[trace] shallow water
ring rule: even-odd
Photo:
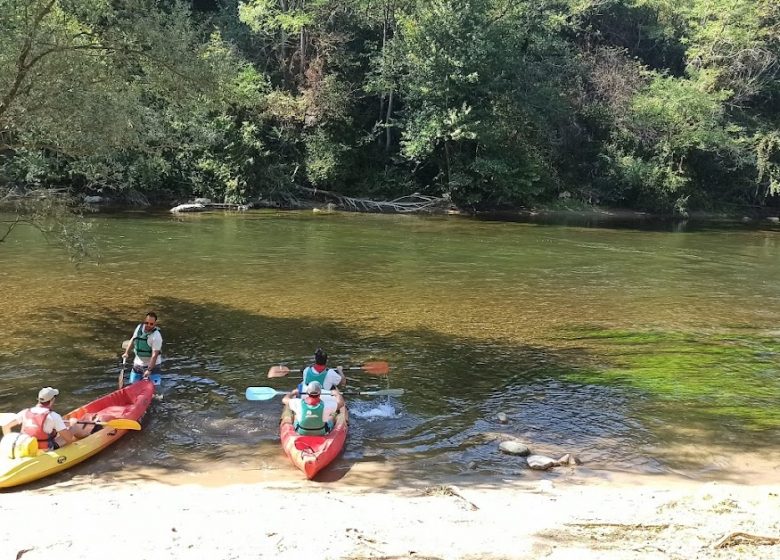
[[[173,472],[227,468],[289,470],[278,445],[279,400],[257,403],[242,398],[247,385],[291,388],[293,379],[268,379],[265,372],[274,364],[305,365],[318,345],[328,349],[334,365],[386,359],[393,369],[387,379],[350,371],[350,386],[357,389],[405,388],[401,398],[354,397],[347,449],[333,470],[346,480],[362,464],[380,463],[400,476],[419,477],[478,474],[496,477],[526,476],[522,461],[497,453],[497,438],[506,433],[522,437],[534,451],[556,456],[571,451],[584,461],[582,472],[679,473],[695,478],[740,477],[739,453],[776,454],[780,449],[780,283],[780,230],[771,224],[763,228],[603,227],[402,216],[262,212],[238,214],[161,215],[131,214],[95,217],[92,225],[101,257],[76,268],[59,248],[47,244],[36,231],[20,228],[0,247],[0,411],[15,411],[29,404],[42,384],[61,388],[60,410],[64,412],[116,387],[121,345],[149,308],[158,311],[165,341],[163,398],[154,404],[143,432],[124,438],[110,451],[62,476],[122,468],[140,472],[147,467]],[[500,410],[510,417],[507,426],[495,421]]]

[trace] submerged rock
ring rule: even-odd
[[[508,418],[507,414],[503,412],[498,412],[497,417],[498,421],[502,424],[507,424],[508,422]]]

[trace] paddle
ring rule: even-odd
[[[246,390],[246,399],[253,401],[263,401],[273,399],[275,396],[287,394],[287,391],[279,391],[269,387],[248,387]],[[342,392],[343,395],[380,396],[401,396],[405,393],[404,389],[389,389],[370,391],[356,391]]]
[[[356,370],[361,370],[369,375],[380,376],[389,375],[389,364],[385,361],[369,361],[360,365],[343,367],[343,371]],[[268,374],[269,378],[283,377],[289,374],[291,370],[289,367],[283,366],[274,366],[269,369]]]
[[[114,419],[105,422],[99,421],[77,421],[78,424],[100,425],[118,429],[133,430],[141,430],[141,425],[137,421],[130,419]],[[16,417],[16,414],[12,413],[0,413],[0,426],[5,425]]]
[[[131,419],[115,419],[107,421],[77,421],[76,424],[93,425],[97,425],[109,427],[117,429],[132,430],[141,430],[142,428],[139,422]]]
[[[124,382],[124,377],[127,360],[127,359],[123,357],[122,361],[122,365],[118,380],[118,389],[122,389]]]

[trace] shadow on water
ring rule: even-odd
[[[780,232],[780,227],[774,217],[748,217],[744,215],[738,217],[714,214],[702,214],[689,217],[669,216],[658,216],[635,211],[586,209],[581,211],[548,211],[517,213],[503,213],[499,212],[482,214],[475,218],[479,221],[490,221],[585,228],[601,228],[653,232],[692,233],[709,231],[720,232],[731,230],[736,231],[769,231]]]
[[[344,453],[318,480],[342,480],[375,487],[422,486],[440,481],[456,481],[460,484],[499,484],[501,480],[566,477],[567,469],[541,474],[529,471],[523,459],[499,454],[497,442],[508,436],[520,437],[535,452],[557,457],[570,451],[585,461],[579,472],[598,477],[613,471],[653,474],[680,472],[693,477],[716,473],[721,480],[743,476],[728,464],[719,464],[712,452],[726,441],[731,454],[743,451],[739,438],[724,438],[724,429],[700,415],[685,419],[684,426],[675,421],[678,409],[664,410],[665,396],[635,383],[610,381],[589,348],[574,345],[558,347],[524,346],[447,335],[424,329],[400,331],[388,336],[364,336],[335,322],[262,316],[219,304],[201,304],[165,297],[153,301],[166,341],[162,397],[153,403],[141,433],[128,435],[95,459],[39,483],[42,487],[77,476],[119,473],[137,479],[232,468],[238,480],[265,472],[300,479],[277,445],[280,401],[248,402],[242,395],[249,384],[289,390],[296,379],[267,379],[268,367],[282,363],[294,368],[307,364],[316,346],[328,349],[332,364],[355,364],[374,359],[389,360],[392,370],[386,379],[359,373],[350,376],[350,387],[365,390],[390,387],[406,389],[403,398],[354,398],[349,401],[351,416],[350,432]],[[43,378],[62,390],[60,412],[68,410],[115,388],[118,366],[101,364],[93,356],[93,347],[118,347],[133,328],[118,324],[115,310],[89,313],[50,311],[35,319],[70,324],[73,332],[90,333],[88,340],[75,342],[64,335],[48,338],[29,332],[28,362],[34,364],[47,352],[56,352],[61,366],[55,375],[43,366],[11,371],[0,366],[0,378],[14,381],[0,397],[3,410],[25,407]],[[496,421],[498,411],[509,417],[506,425]],[[697,448],[685,447],[694,435]]]

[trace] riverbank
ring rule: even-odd
[[[73,558],[111,555],[114,559],[326,558],[331,559],[391,558],[492,559],[660,559],[677,558],[722,559],[767,559],[779,557],[780,541],[760,541],[757,537],[780,537],[780,485],[744,485],[692,482],[679,479],[631,478],[606,483],[498,480],[458,486],[443,484],[421,488],[398,487],[377,491],[368,486],[288,480],[231,484],[215,476],[189,483],[160,482],[152,477],[124,473],[111,479],[82,476],[54,485],[7,492],[1,498],[4,523],[0,533],[0,549],[16,559]]]

